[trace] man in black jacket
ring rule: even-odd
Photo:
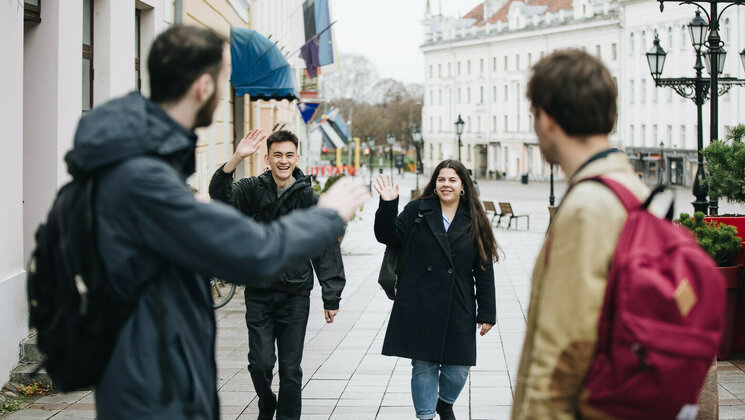
[[[119,332],[112,355],[94,392],[98,419],[219,419],[215,349],[216,327],[208,280],[211,275],[236,283],[257,282],[277,277],[284,269],[303,263],[336,241],[343,232],[344,223],[367,196],[348,184],[323,195],[315,208],[299,210],[270,224],[258,224],[227,205],[198,202],[184,181],[194,172],[197,136],[193,129],[210,125],[214,111],[227,83],[229,52],[223,38],[205,29],[176,25],[158,36],[152,45],[148,60],[151,89],[150,100],[135,92],[97,107],[81,117],[67,163],[72,174],[95,173],[97,181],[94,204],[98,250],[112,291],[135,303],[133,312]]]
[[[314,269],[321,285],[325,319],[327,323],[333,322],[338,310],[345,279],[339,242],[335,242],[320,255],[305,262],[275,278],[258,286],[248,285],[245,290],[246,310],[246,321],[249,333],[249,370],[255,390],[259,398],[260,419],[271,419],[276,409],[278,420],[299,419],[301,412],[301,395],[302,379],[301,360],[310,304],[309,297],[313,284]],[[248,133],[241,141],[231,159],[215,172],[210,184],[209,191],[212,198],[231,204],[245,214],[262,223],[268,223],[295,210],[314,206],[319,198],[312,188],[310,176],[306,176],[296,166],[298,159],[297,149],[298,139],[293,133],[283,130],[272,133],[266,140],[267,153],[263,159],[270,169],[259,176],[241,179],[233,184],[233,172],[242,160],[258,151],[264,138],[257,129]],[[279,399],[271,389],[272,373],[275,362],[275,340],[279,362]]]

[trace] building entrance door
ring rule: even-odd
[[[684,185],[684,165],[683,158],[668,158],[669,170],[669,180],[670,184],[675,185]]]

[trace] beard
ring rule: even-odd
[[[213,120],[213,116],[216,108],[218,104],[217,93],[216,89],[207,101],[198,111],[195,117],[194,129],[202,127],[206,127],[212,124]]]

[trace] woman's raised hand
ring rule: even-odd
[[[398,196],[399,192],[399,188],[398,184],[393,186],[390,176],[388,175],[379,174],[377,178],[377,183],[373,186],[380,196],[384,201],[388,201],[395,200]]]

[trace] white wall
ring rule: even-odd
[[[98,105],[108,100],[125,94],[135,89],[135,69],[134,65],[135,55],[134,45],[135,41],[135,0],[94,0],[94,67],[95,71],[94,86],[94,105]]]
[[[0,125],[3,131],[3,148],[0,154],[0,178],[3,183],[2,204],[0,208],[0,286],[0,363],[0,381],[4,383],[7,379],[11,368],[18,362],[18,343],[27,333],[25,294],[25,274],[23,262],[23,227],[21,223],[23,211],[23,53],[23,10],[16,2],[0,2],[0,37],[3,41],[1,50],[4,64],[0,69]]]

